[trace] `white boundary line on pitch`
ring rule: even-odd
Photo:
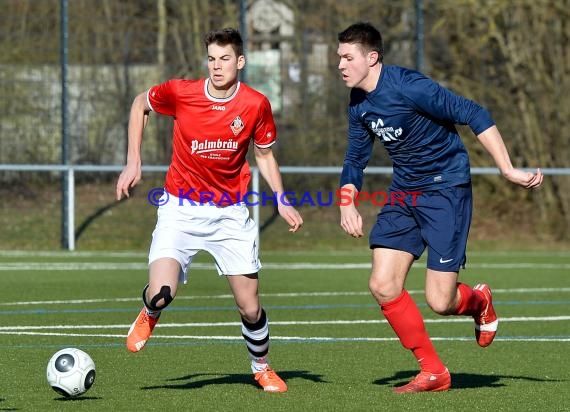
[[[0,271],[85,271],[112,270],[121,271],[148,270],[148,266],[146,263],[92,262],[5,262],[0,264]],[[370,270],[372,263],[263,263],[263,268],[277,270],[281,269],[292,270]],[[559,270],[566,270],[570,269],[570,263],[468,263],[466,267],[476,269],[492,269],[499,270],[522,269]],[[190,269],[197,270],[215,270],[214,263],[193,263]],[[424,268],[426,263],[414,263],[412,268]]]
[[[272,336],[271,341],[286,341],[307,342],[311,341],[322,342],[387,342],[398,341],[398,337],[324,337],[280,336]],[[66,333],[32,332],[6,332],[0,331],[0,334],[7,335],[55,336],[72,337],[86,337],[109,338],[125,338],[126,335],[108,334],[88,334]],[[154,342],[158,339],[177,340],[201,340],[210,341],[214,340],[225,341],[243,341],[243,337],[234,335],[222,336],[171,335],[159,335],[153,337]],[[510,342],[514,341],[529,342],[570,342],[570,337],[518,337],[497,337],[494,341],[503,341]],[[434,341],[472,341],[474,337],[429,337]]]
[[[140,297],[133,297],[129,298],[95,299],[78,299],[62,300],[38,301],[0,302],[0,306],[22,306],[66,304],[103,303],[110,302],[136,302],[140,301]],[[268,298],[273,297],[281,298],[310,297],[327,297],[350,296],[370,296],[370,291],[362,291],[360,292],[310,292],[288,293],[261,293],[260,296]],[[570,288],[563,287],[561,288],[523,288],[501,289],[493,289],[493,294],[512,293],[533,293],[570,292]],[[233,295],[229,294],[221,294],[219,295],[185,296],[177,296],[175,300],[202,300],[225,299],[234,299]],[[411,294],[423,294],[424,290],[407,290]]]
[[[40,250],[36,251],[26,250],[0,250],[0,257],[107,257],[130,258],[148,258],[148,251],[80,251],[50,250]],[[360,249],[356,250],[293,250],[289,251],[271,250],[264,251],[260,254],[267,256],[274,255],[282,256],[284,254],[291,256],[370,256],[370,251],[367,249]],[[467,251],[468,256],[521,256],[525,257],[530,256],[552,256],[563,257],[570,256],[570,251],[556,250],[558,251],[544,250],[527,251],[515,250],[511,251],[506,250],[502,251]]]
[[[128,329],[131,325],[123,324],[117,324],[113,325],[58,325],[0,326],[0,333],[9,332],[25,331],[71,329]],[[272,321],[270,326],[303,326],[326,325],[349,325],[347,326],[366,324],[385,324],[388,322],[384,319],[373,319],[371,320],[330,320],[308,321]],[[160,329],[171,328],[198,327],[232,327],[241,326],[242,322],[194,322],[192,323],[158,323],[156,327]],[[525,322],[548,321],[566,321],[570,320],[570,315],[563,315],[561,316],[521,317],[500,318],[500,322]],[[455,317],[451,318],[423,319],[425,323],[470,323],[474,321],[468,317]]]

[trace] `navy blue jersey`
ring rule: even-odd
[[[470,182],[470,165],[467,151],[456,129],[455,124],[469,125],[476,136],[495,124],[488,111],[477,103],[455,94],[419,72],[396,66],[383,66],[376,89],[369,93],[357,88],[351,89],[349,109],[348,145],[340,181],[341,186],[352,182],[361,191],[364,170],[370,158],[375,140],[379,139],[385,147],[392,162],[394,171],[392,187],[405,190],[432,190]]]

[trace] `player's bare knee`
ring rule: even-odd
[[[445,299],[433,299],[426,298],[426,302],[432,311],[440,315],[444,315],[445,316],[453,314],[453,305]]]
[[[247,322],[251,324],[252,324],[256,323],[259,319],[260,315],[260,310],[259,306],[255,306],[253,305],[250,307],[241,307],[239,308],[240,316]]]
[[[379,277],[371,276],[369,280],[369,289],[374,298],[380,303],[387,302],[395,298],[401,294],[402,290],[395,283],[391,282],[382,281]]]
[[[382,285],[378,278],[373,276],[370,276],[368,284],[369,289],[371,293],[375,296],[376,296],[380,293],[382,289]]]
[[[144,303],[147,308],[154,311],[161,310],[167,307],[172,301],[174,299],[170,286],[166,285],[161,286],[160,291],[152,296],[149,296],[148,290],[150,285],[147,285],[144,289],[142,294]]]

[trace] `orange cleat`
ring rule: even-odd
[[[498,325],[498,319],[492,303],[492,295],[489,286],[485,284],[478,284],[473,288],[475,292],[481,293],[483,295],[485,302],[483,309],[478,316],[474,316],[475,326],[475,336],[480,347],[487,347],[492,343],[497,331]]]
[[[398,394],[409,393],[427,392],[446,391],[451,387],[451,377],[449,371],[446,369],[442,374],[434,374],[430,372],[422,371],[410,382],[402,386],[394,388],[393,391]]]
[[[149,315],[145,307],[143,307],[138,316],[129,329],[126,341],[127,349],[131,352],[137,352],[143,349],[155,326],[158,321],[158,317],[153,317]]]
[[[268,366],[263,370],[254,374],[255,379],[265,392],[286,392],[288,388],[286,384],[277,374],[274,370]]]

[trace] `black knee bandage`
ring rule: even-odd
[[[159,311],[165,308],[172,302],[173,298],[171,295],[171,288],[166,285],[162,286],[159,293],[158,293],[148,302],[146,297],[146,293],[148,289],[149,285],[147,285],[143,290],[142,296],[145,306],[149,309],[153,311]],[[162,299],[164,300],[164,304],[160,308],[157,304],[157,302]]]

